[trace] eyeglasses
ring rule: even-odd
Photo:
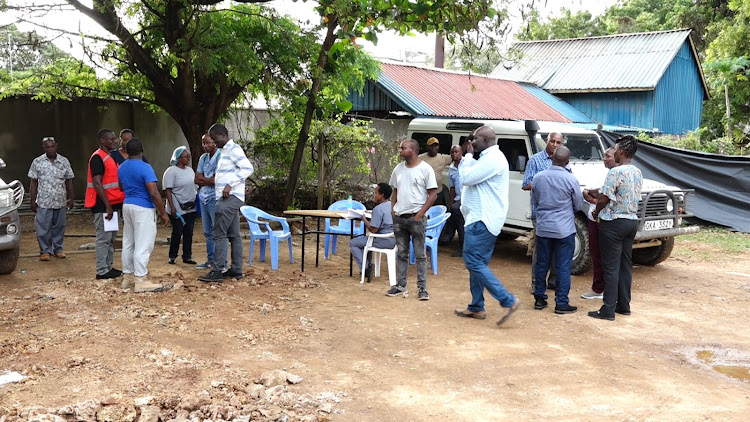
[[[53,137],[44,137],[42,141],[45,142],[50,141],[55,142],[55,138]]]

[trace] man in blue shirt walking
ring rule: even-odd
[[[552,155],[552,167],[539,173],[533,178],[531,200],[536,213],[536,239],[535,252],[537,259],[533,269],[536,283],[534,287],[535,309],[540,310],[547,307],[547,301],[545,277],[554,257],[557,279],[555,295],[555,314],[575,313],[578,307],[570,306],[568,296],[571,280],[571,268],[575,244],[575,212],[581,208],[583,199],[578,180],[566,170],[570,157],[570,151],[562,145]]]

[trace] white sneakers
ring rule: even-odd
[[[599,300],[603,299],[603,293],[597,293],[592,290],[590,291],[585,293],[580,296],[584,299],[595,300],[599,299]]]

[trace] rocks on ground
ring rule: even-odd
[[[303,382],[303,377],[277,369],[263,372],[259,378],[246,383],[235,383],[219,380],[211,381],[209,390],[163,397],[149,396],[130,398],[112,397],[96,400],[92,399],[50,410],[40,406],[30,406],[19,408],[0,407],[0,422],[23,421],[48,422],[90,421],[95,422],[193,422],[206,420],[243,422],[248,421],[329,421],[336,405],[345,394],[328,392],[315,395],[296,392],[294,385]]]

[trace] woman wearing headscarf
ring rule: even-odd
[[[163,176],[163,187],[165,191],[167,202],[167,211],[172,227],[169,252],[169,263],[174,264],[178,255],[180,240],[182,239],[183,246],[182,261],[187,264],[195,265],[197,263],[192,258],[192,241],[194,225],[196,217],[196,201],[197,189],[194,181],[195,175],[191,165],[191,154],[186,147],[182,146],[175,149],[170,160],[171,165],[165,172]]]

